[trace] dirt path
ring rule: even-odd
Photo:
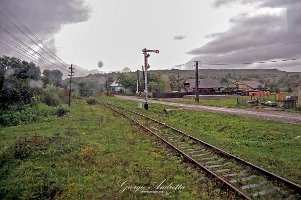
[[[301,114],[297,113],[293,113],[277,111],[273,111],[265,109],[236,109],[234,108],[216,107],[211,106],[193,105],[179,103],[167,102],[155,100],[149,100],[150,103],[155,103],[172,106],[180,107],[189,110],[207,111],[212,112],[219,112],[232,114],[242,116],[253,117],[261,119],[271,120],[284,122],[289,123],[297,124],[301,124]],[[137,99],[136,97],[130,96],[115,96],[120,99],[138,101],[142,99]]]

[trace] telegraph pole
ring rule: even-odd
[[[140,82],[139,78],[140,80],[139,75],[139,70],[137,70],[137,81],[136,85],[137,83],[136,88],[137,86],[136,91],[136,95],[139,95],[140,89]]]
[[[149,106],[148,105],[148,91],[147,76],[147,69],[149,68],[148,61],[149,60],[147,60],[150,55],[148,52],[160,53],[159,52],[159,50],[149,50],[145,48],[143,50],[142,48],[143,55],[144,53],[144,68],[145,84],[145,101],[146,101],[144,105],[145,110],[148,110]]]
[[[71,95],[72,87],[71,89],[72,82],[72,78],[74,75],[74,70],[73,72],[74,69],[72,63],[70,67],[69,66],[70,72],[71,73],[67,75],[70,76],[70,80],[69,93],[69,99],[68,104],[70,108],[71,100]]]
[[[195,94],[196,98],[195,96],[195,102],[199,103],[199,94],[198,90],[199,86],[199,81],[198,76],[199,78],[198,71],[198,61],[195,61],[196,67],[196,77],[195,90]]]
[[[179,82],[180,75],[178,71],[177,78],[178,90],[180,93],[180,80]]]
[[[107,75],[105,73],[105,83],[106,87],[105,85],[106,89],[106,93],[107,97],[109,96],[108,87]]]

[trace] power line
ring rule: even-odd
[[[38,38],[24,23],[17,17],[13,11],[9,9],[6,5],[4,5],[2,6],[6,8],[6,12],[16,21],[19,22],[20,25],[34,38],[41,43],[42,46],[47,50],[54,56],[59,60],[65,65],[69,65],[65,62],[59,57],[50,49],[43,43],[43,41]]]
[[[14,22],[6,15],[0,10],[0,14],[6,18],[9,22],[12,22],[10,23],[14,25],[14,27],[15,27],[30,40],[44,52],[49,56],[59,63],[63,65],[63,66],[66,64],[62,63],[54,57],[51,55],[39,45],[31,38],[29,37],[27,33],[26,33]]]
[[[1,41],[0,40],[0,44],[1,44],[6,47],[14,51],[20,55],[24,57],[25,57],[33,62],[37,62],[36,61],[32,59],[32,58],[27,55],[24,54],[13,48]],[[38,66],[47,66],[45,65],[35,64]]]
[[[12,46],[13,46],[17,49],[21,51],[25,54],[26,54],[37,61],[38,62],[42,62],[40,61],[46,62],[43,60],[39,60],[39,58],[35,57],[34,58],[35,54],[32,55],[32,54],[28,52],[25,48],[23,48],[13,41],[12,41],[5,37],[0,35],[0,38]]]
[[[19,39],[13,34],[2,26],[0,25],[1,28],[7,33],[15,40],[22,44],[24,46],[31,51],[32,51],[39,56],[39,57],[48,62],[51,64],[55,65],[56,67],[60,68],[60,67],[48,59],[44,57],[44,56],[39,53],[23,42]]]

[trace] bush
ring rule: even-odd
[[[61,88],[56,87],[48,84],[43,90],[41,98],[42,102],[50,106],[57,106],[61,103],[63,96],[63,89]]]
[[[22,107],[14,106],[9,107],[9,109],[4,111],[2,109],[0,116],[0,125],[9,126],[14,126],[23,123],[35,122],[39,120],[39,117],[46,117],[51,115],[55,115],[55,108],[42,103],[39,103],[31,107],[27,105]]]
[[[61,117],[65,115],[69,112],[70,112],[70,110],[64,107],[59,107],[57,108],[55,114],[56,112],[57,117]]]
[[[7,111],[2,111],[1,115],[0,116],[0,124],[5,126],[12,125],[17,125],[21,123],[25,123],[37,121],[38,119],[37,115],[30,110],[31,109],[25,109],[25,110]]]
[[[95,105],[98,104],[98,100],[96,98],[90,97],[86,100],[87,104],[91,105]]]
[[[47,117],[48,116],[55,115],[55,108],[47,105],[43,103],[40,103],[38,104],[33,107],[34,111],[35,114],[39,116]]]

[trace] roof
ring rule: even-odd
[[[116,80],[109,86],[112,87],[121,87],[121,85],[120,85],[118,80]]]
[[[224,87],[219,83],[219,81],[212,79],[199,79],[199,88],[207,89],[208,88],[220,88]],[[189,83],[190,85],[190,87],[195,88],[195,85],[196,79],[188,79],[183,83]]]
[[[239,82],[240,83],[244,84],[250,87],[251,88],[258,88],[263,85],[257,81],[236,81],[235,83]]]

